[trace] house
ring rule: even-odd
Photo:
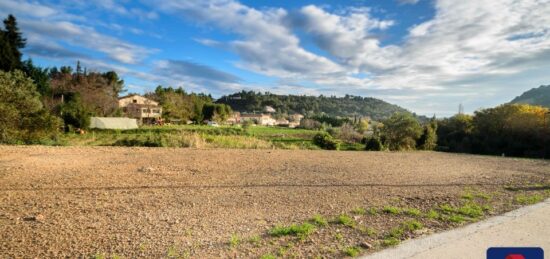
[[[118,105],[126,115],[128,117],[137,119],[140,124],[153,124],[161,120],[162,112],[162,108],[157,102],[136,94],[126,96],[118,98]]]
[[[277,126],[288,127],[290,122],[286,119],[282,118],[281,119],[277,119],[276,122],[276,124]]]
[[[277,111],[271,106],[265,106],[264,108],[264,112],[267,113],[274,113]]]
[[[241,119],[240,112],[233,112],[226,121],[226,123],[233,125],[241,123]]]
[[[260,125],[268,126],[272,126],[276,125],[276,120],[271,117],[271,115],[267,114],[240,114],[241,122],[248,121],[253,121],[257,124]]]

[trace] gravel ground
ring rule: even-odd
[[[349,212],[355,208],[381,207],[387,205],[414,207],[423,211],[442,203],[456,204],[462,192],[468,188],[493,195],[493,215],[515,208],[510,199],[515,193],[503,188],[507,186],[537,186],[550,184],[550,163],[538,160],[423,152],[403,152],[399,153],[316,151],[141,148],[88,147],[0,146],[0,258],[90,257],[97,255],[128,257],[181,257],[204,258],[231,257],[250,258],[270,253],[288,257],[310,257],[318,255],[329,257],[343,257],[341,248],[367,242],[375,243],[379,237],[366,236],[355,228],[345,228],[331,225],[304,239],[297,240],[290,237],[274,238],[266,234],[274,225],[304,222],[317,213],[329,217]],[[358,225],[371,227],[381,232],[399,223],[405,216],[359,215],[353,217]],[[422,219],[428,233],[440,231],[457,225]],[[232,235],[241,242],[229,244]],[[367,253],[381,248],[374,245]],[[536,189],[524,189],[528,194]],[[426,233],[414,233],[410,238]]]

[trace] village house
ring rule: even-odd
[[[276,120],[271,117],[271,115],[267,114],[241,114],[240,117],[241,123],[245,121],[252,121],[259,125],[268,126],[272,126],[276,125]]]
[[[118,98],[118,105],[122,110],[127,117],[133,118],[137,119],[140,124],[154,124],[161,120],[162,112],[162,108],[157,102],[136,94],[125,96]]]

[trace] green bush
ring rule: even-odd
[[[366,144],[366,148],[364,148],[368,151],[380,151],[384,148],[383,147],[382,143],[379,138],[375,137],[369,138]]]
[[[50,115],[44,108],[40,100],[40,96],[32,79],[26,77],[24,73],[18,70],[11,72],[6,72],[0,71],[0,115],[0,143],[14,144],[19,143],[39,143],[57,138],[56,137],[58,128],[60,126],[58,118]]]
[[[313,139],[313,143],[323,149],[330,150],[338,150],[339,148],[339,142],[336,140],[329,134],[325,132],[321,132],[321,133],[316,134]]]

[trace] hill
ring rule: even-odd
[[[244,91],[221,97],[215,102],[226,104],[231,106],[233,110],[241,112],[262,112],[265,106],[271,106],[279,113],[288,113],[286,114],[298,113],[306,115],[321,114],[323,113],[332,116],[350,117],[358,115],[363,116],[368,116],[375,120],[381,120],[397,112],[412,113],[409,111],[396,105],[388,103],[379,99],[368,97],[355,96],[347,95],[343,97],[328,96],[283,95],[279,95],[268,93],[258,93],[251,91]]]
[[[531,89],[525,92],[521,95],[515,98],[510,102],[512,103],[519,103],[537,105],[548,107],[550,108],[550,85],[541,85],[540,87]]]

